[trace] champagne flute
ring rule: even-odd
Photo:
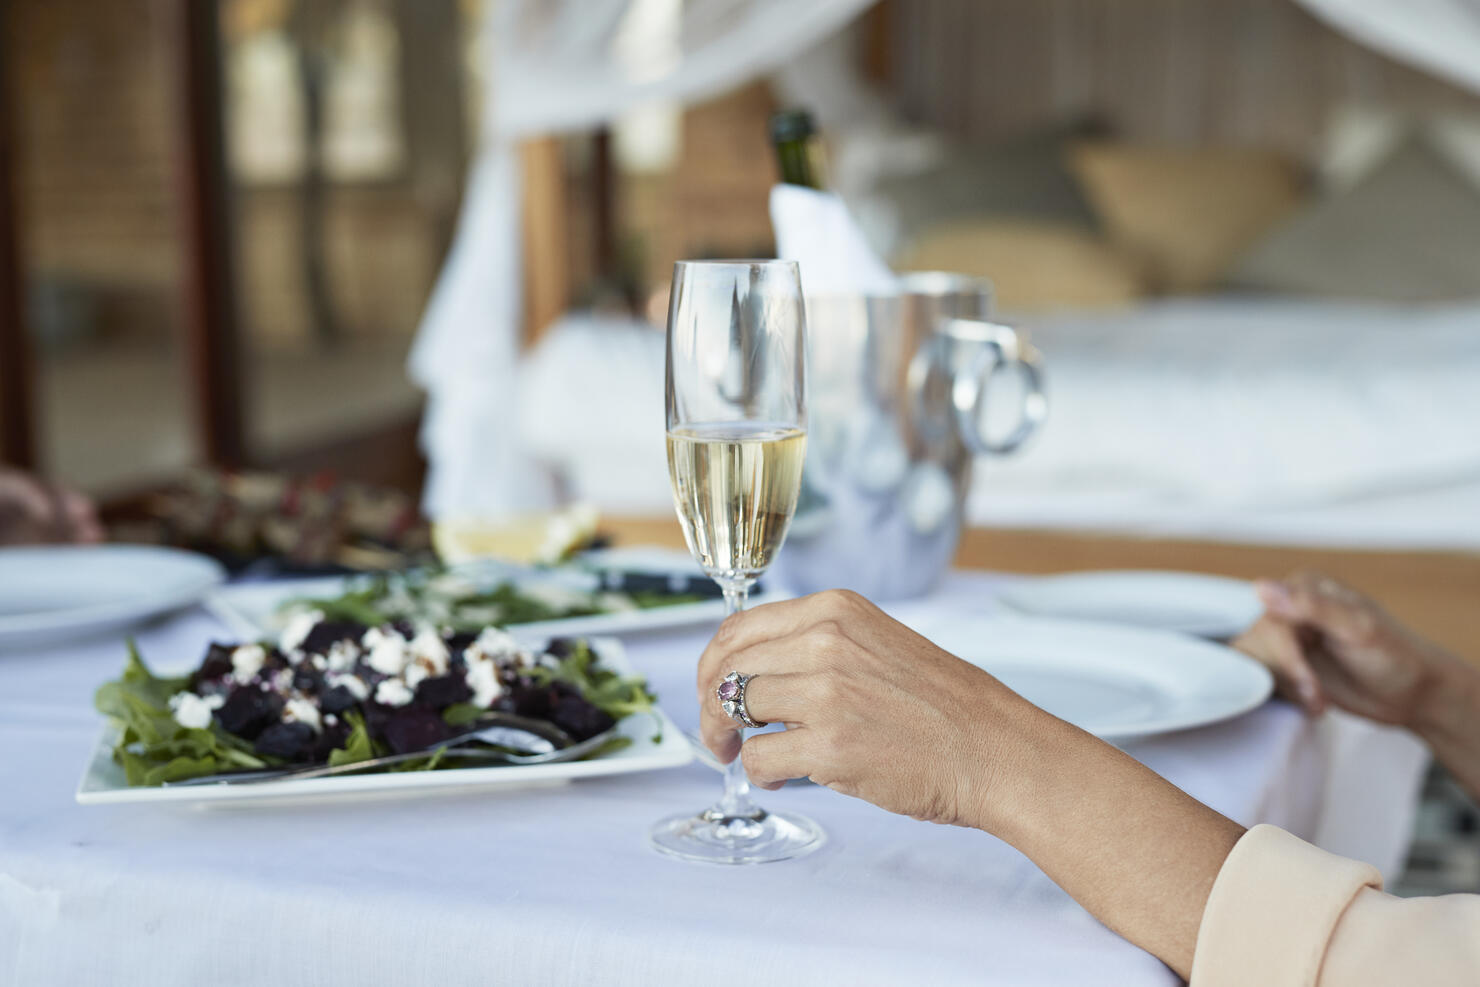
[[[675,264],[667,329],[666,412],[668,464],[676,508],[690,551],[722,589],[728,614],[743,610],[749,590],[779,550],[796,507],[805,451],[804,309],[797,263],[790,261],[685,261]],[[822,845],[824,833],[811,819],[787,813],[770,813],[755,804],[739,757],[725,769],[723,796],[700,814],[668,817],[651,829],[651,841],[658,850],[687,859],[719,863],[759,863],[800,856]]]

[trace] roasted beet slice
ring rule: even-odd
[[[615,721],[611,716],[579,696],[568,696],[558,699],[548,716],[549,720],[579,741],[600,734],[614,725]]]
[[[300,647],[305,652],[323,655],[327,653],[333,644],[345,640],[359,641],[367,629],[357,622],[326,620],[316,624],[304,639]]]
[[[306,693],[317,694],[324,686],[323,674],[306,661],[299,664],[295,669],[292,684],[294,688]]]
[[[529,679],[521,677],[510,690],[514,711],[520,715],[535,718],[548,718],[556,700],[559,698],[550,687],[534,685]]]
[[[453,657],[461,657],[464,651],[477,640],[478,633],[462,631],[453,633],[446,639],[449,652]]]
[[[284,701],[277,694],[249,685],[234,689],[225,702],[215,713],[216,720],[230,733],[253,740],[269,725],[280,719]]]
[[[350,728],[342,719],[334,724],[324,724],[322,733],[317,736],[309,751],[309,759],[315,761],[326,761],[331,751],[345,746],[350,734]]]
[[[278,722],[263,729],[256,741],[254,749],[257,753],[289,760],[308,759],[317,734],[306,722]]]
[[[191,675],[190,684],[192,690],[199,691],[199,686],[204,683],[219,681],[233,670],[231,659],[232,645],[212,643],[201,666]]]
[[[437,711],[421,705],[409,705],[395,709],[383,709],[380,731],[390,749],[397,754],[424,749],[451,737],[453,731]]]
[[[319,705],[323,713],[336,714],[354,707],[357,701],[352,693],[345,686],[337,686],[322,693],[318,698]]]
[[[467,685],[462,675],[449,674],[425,679],[418,685],[415,694],[415,699],[417,703],[439,709],[443,709],[451,705],[469,700],[472,696],[472,691]]]
[[[275,647],[268,647],[266,653],[266,655],[263,666],[264,671],[275,671],[290,667],[290,664],[285,654]]]
[[[575,653],[580,640],[572,638],[557,637],[550,639],[545,649],[546,653],[553,655],[559,658],[566,658]]]

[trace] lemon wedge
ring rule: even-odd
[[[526,564],[552,564],[560,561],[593,538],[597,527],[597,512],[590,504],[577,504],[559,511],[527,513],[494,520],[478,519],[446,519],[433,522],[431,532],[433,547],[443,564],[456,565],[482,559],[495,558]]]

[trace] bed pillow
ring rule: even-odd
[[[1070,156],[1071,165],[1108,234],[1123,248],[1141,256],[1155,290],[1170,293],[1193,293],[1211,286],[1240,252],[1298,206],[1305,183],[1302,168],[1280,153],[1253,149],[1166,148],[1098,142],[1075,145]]]
[[[864,196],[852,203],[883,253],[890,254],[940,223],[966,219],[1028,219],[1050,221],[1091,229],[1095,223],[1094,213],[1067,165],[1067,142],[1083,137],[1089,124],[1076,123],[997,143],[947,145],[937,160],[913,174],[892,176],[879,182]]]
[[[1480,189],[1424,137],[1415,136],[1398,146],[1384,161],[1349,188],[1317,201],[1259,242],[1232,270],[1225,282],[1234,289],[1406,302],[1444,301],[1480,297]]]
[[[945,270],[985,277],[995,284],[997,305],[1009,310],[1118,307],[1145,295],[1144,275],[1135,259],[1101,237],[1074,224],[1020,220],[967,220],[938,225],[922,233],[892,259],[895,270]]]

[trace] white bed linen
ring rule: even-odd
[[[1480,548],[1480,305],[1410,306],[1199,297],[1150,303],[1127,310],[1019,318],[1046,359],[1051,409],[1048,423],[1018,456],[980,461],[967,515],[973,524],[1165,533],[1273,543]],[[560,471],[572,493],[619,514],[670,510],[660,431],[662,334],[574,314],[561,322],[523,365],[524,440],[535,456]]]
[[[735,961],[750,982],[778,984],[1176,984],[1166,967],[1102,927],[1015,850],[976,831],[925,825],[809,785],[764,796],[766,803],[806,812],[827,828],[829,844],[805,860],[754,868],[720,869],[661,858],[645,845],[645,829],[659,814],[704,805],[718,792],[719,777],[702,766],[500,795],[208,811],[159,806],[77,806],[71,793],[98,726],[89,704],[93,688],[123,665],[119,641],[0,656],[0,853],[0,983],[40,986],[106,983],[117,987],[215,984],[642,985],[708,983]],[[1246,823],[1273,821],[1310,840],[1392,869],[1405,846],[1424,756],[1409,738],[1352,721],[1309,722],[1285,704],[1274,703],[1228,723],[1130,745],[1131,753],[1212,806]],[[648,674],[681,726],[695,728],[692,670],[707,631],[629,638],[630,658]],[[140,646],[156,662],[194,660],[221,628],[198,611],[143,632]],[[988,607],[996,576],[954,575],[937,597],[910,605],[913,614],[949,607]]]

